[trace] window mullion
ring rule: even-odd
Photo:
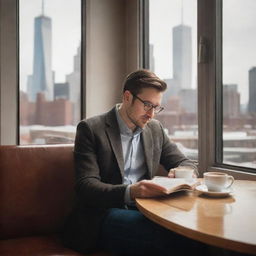
[[[215,65],[216,61],[215,26],[215,22],[216,18],[215,13],[216,6],[215,1],[209,0],[198,0],[198,42],[200,42],[200,37],[205,39],[206,54],[205,61],[198,64],[198,110],[199,132],[199,169],[200,175],[214,165],[215,161],[215,113],[216,75]]]

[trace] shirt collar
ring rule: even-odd
[[[116,115],[120,131],[122,135],[135,136],[140,134],[143,130],[143,129],[137,126],[134,132],[129,128],[121,117],[120,112],[119,114],[119,109],[121,105],[122,104],[117,104],[115,109],[116,113]]]

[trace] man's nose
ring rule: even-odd
[[[147,114],[151,119],[154,115],[154,108],[151,109],[147,111]]]

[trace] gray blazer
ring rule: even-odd
[[[122,184],[124,173],[124,164],[120,133],[116,117],[115,108],[112,110],[106,113],[80,122],[77,127],[74,152],[76,175],[76,190],[77,200],[74,210],[66,224],[64,235],[64,241],[71,247],[82,252],[86,252],[96,246],[102,220],[108,208],[125,208],[124,199],[125,190],[127,185]],[[151,120],[142,131],[142,140],[145,154],[145,158],[148,171],[148,179],[155,176],[160,164],[164,166],[166,170],[182,165],[190,165],[196,168],[191,161],[186,158],[179,150],[175,144],[171,142],[165,133],[161,124],[156,120]]]

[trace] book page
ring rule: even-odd
[[[169,193],[180,190],[185,190],[185,189],[189,190],[193,190],[195,186],[200,184],[200,182],[196,179],[192,178],[188,179],[182,178],[170,178],[166,177],[156,176],[151,181],[155,184],[159,186],[163,187],[166,193]]]

